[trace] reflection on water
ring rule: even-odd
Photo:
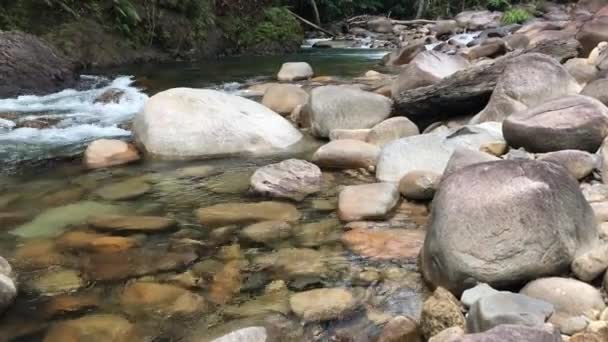
[[[413,259],[399,259],[403,253],[398,249],[385,248],[370,234],[370,241],[344,242],[346,230],[336,217],[336,196],[342,186],[372,181],[369,176],[353,172],[324,172],[322,191],[298,203],[281,202],[296,207],[297,211],[283,218],[290,222],[268,222],[255,225],[234,218],[247,203],[269,201],[248,193],[248,178],[258,166],[270,163],[272,159],[246,161],[229,160],[182,164],[168,163],[149,163],[93,172],[84,171],[77,165],[65,164],[53,170],[0,178],[0,208],[1,216],[0,249],[15,267],[21,291],[17,302],[0,320],[0,335],[9,341],[63,341],[79,338],[83,341],[106,341],[109,335],[116,341],[207,341],[236,329],[260,325],[274,330],[279,341],[328,340],[332,337],[376,338],[386,320],[398,314],[418,315],[425,290]],[[289,298],[298,292],[326,288],[346,289],[353,297],[352,307],[339,316],[324,323],[312,322],[306,324],[291,310]],[[420,230],[426,221],[427,210],[424,205],[404,202],[386,222],[371,222],[348,225],[397,229]],[[195,214],[196,209],[233,203],[234,211],[216,215],[212,224]],[[281,214],[281,209],[267,209],[266,215]],[[109,215],[122,215],[123,221],[112,220]],[[308,151],[297,156],[307,158]]]

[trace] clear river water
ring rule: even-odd
[[[276,236],[253,239],[243,232],[246,224],[207,228],[198,221],[193,211],[221,203],[240,204],[267,201],[248,192],[250,177],[257,167],[290,157],[308,159],[320,142],[309,139],[300,150],[291,154],[260,159],[228,159],[191,162],[143,162],[123,167],[91,171],[85,170],[78,159],[64,156],[78,156],[89,141],[104,137],[129,139],[128,123],[150,95],[171,87],[207,87],[238,94],[245,85],[272,80],[283,61],[308,61],[318,74],[350,79],[371,69],[380,70],[377,63],[386,51],[370,50],[310,50],[291,56],[226,58],[209,62],[133,66],[93,71],[83,78],[82,88],[44,96],[24,96],[14,99],[0,99],[0,157],[3,167],[0,176],[0,254],[11,262],[18,279],[19,293],[16,303],[0,317],[0,342],[145,341],[208,341],[239,328],[264,325],[277,341],[375,341],[389,318],[402,314],[417,317],[426,291],[414,260],[401,258],[399,240],[392,239],[402,229],[423,230],[429,211],[424,204],[403,202],[387,221],[360,223],[366,227],[389,227],[395,235],[367,237],[350,249],[341,241],[346,228],[336,217],[337,195],[342,186],[372,182],[373,175],[355,171],[323,171],[323,191],[295,204],[300,218]],[[289,296],[311,288],[349,288],[357,303],[346,316],[325,322],[304,323],[289,310]],[[159,216],[178,222],[169,229],[146,231],[96,229],[90,222],[91,217],[110,214]],[[94,99],[110,87],[125,91],[120,103],[96,103]],[[41,120],[47,123],[41,128],[28,123]]]

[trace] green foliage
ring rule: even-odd
[[[487,5],[486,5],[489,10],[502,11],[510,7],[511,3],[507,0],[487,0]]]
[[[512,8],[507,11],[503,14],[502,21],[505,25],[514,24],[521,24],[529,20],[533,16],[529,12],[522,8]]]
[[[296,19],[283,7],[272,7],[263,10],[260,16],[239,16],[223,17],[219,23],[227,39],[233,42],[236,46],[237,50],[241,52],[246,51],[255,46],[262,44],[277,44],[287,46],[299,45],[303,38],[302,28]]]
[[[140,16],[135,8],[132,3],[128,0],[113,0],[112,5],[112,12],[116,26],[121,32],[127,36],[132,35],[134,31],[138,25],[142,20]]]

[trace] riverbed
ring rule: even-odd
[[[241,205],[269,200],[249,193],[249,178],[258,167],[289,158],[309,159],[321,142],[309,138],[288,155],[254,159],[228,159],[192,162],[144,162],[124,167],[91,171],[85,170],[77,157],[89,141],[105,137],[131,139],[127,124],[149,96],[172,87],[203,87],[237,93],[250,84],[270,81],[283,61],[308,61],[318,74],[350,79],[377,67],[384,50],[310,50],[297,56],[228,58],[212,62],[142,65],[95,71],[83,77],[83,88],[40,97],[0,100],[0,112],[17,113],[13,126],[25,118],[56,118],[50,128],[14,128],[6,121],[0,131],[0,155],[4,166],[0,181],[0,254],[13,263],[20,289],[17,301],[0,319],[0,341],[64,341],[74,334],[70,319],[88,334],[88,341],[103,341],[99,332],[125,325],[135,331],[128,341],[207,341],[240,328],[262,325],[273,329],[278,341],[374,341],[389,318],[399,315],[418,317],[426,291],[414,260],[399,259],[399,246],[385,247],[389,239],[384,236],[371,237],[369,246],[364,242],[360,253],[354,253],[342,244],[343,225],[336,216],[337,195],[342,186],[372,182],[373,174],[357,171],[323,172],[322,191],[298,203],[286,203],[297,208],[297,216],[283,235],[268,237],[251,236],[246,224],[210,227],[200,224],[193,211],[219,204]],[[293,293],[316,288],[347,288],[356,296],[357,306],[348,315],[328,322],[303,324],[289,309],[288,297]],[[133,230],[104,231],[92,226],[88,220],[95,215],[122,214],[163,217],[173,222],[170,228],[151,231]],[[403,201],[387,221],[367,223],[399,229],[424,229],[429,211],[424,204]],[[122,89],[126,95],[117,103],[94,103],[98,95],[110,88]]]

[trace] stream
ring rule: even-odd
[[[209,341],[237,329],[261,325],[272,331],[278,341],[374,341],[389,318],[399,315],[418,317],[426,291],[414,260],[392,261],[381,237],[362,255],[353,253],[340,241],[344,229],[336,214],[337,195],[342,186],[369,183],[374,175],[351,171],[323,172],[323,191],[294,204],[300,217],[279,237],[254,238],[244,232],[245,224],[210,228],[202,225],[193,213],[197,209],[223,203],[236,205],[264,201],[248,192],[250,176],[260,166],[283,160],[285,156],[251,159],[227,159],[192,162],[144,162],[122,167],[92,171],[85,170],[79,161],[65,158],[80,155],[88,142],[101,138],[131,139],[126,125],[153,93],[174,87],[207,87],[237,94],[249,84],[271,81],[283,61],[307,61],[318,74],[350,79],[377,67],[385,51],[366,49],[310,49],[295,56],[226,58],[213,62],[140,65],[95,71],[82,77],[83,88],[42,96],[23,96],[16,99],[0,99],[0,157],[4,164],[0,177],[0,254],[10,261],[18,277],[19,295],[15,304],[0,318],[0,341],[23,342],[64,342],[79,333],[92,342],[103,341],[109,330],[118,341]],[[290,310],[288,299],[291,294],[313,288],[349,288],[356,298],[357,308],[341,319],[303,325]],[[103,231],[94,229],[88,220],[94,215],[142,215],[164,217],[174,222],[171,228],[152,231]],[[426,205],[404,201],[386,222],[379,222],[396,228],[423,229],[429,212]],[[110,87],[125,92],[119,103],[95,103],[95,99]],[[321,142],[312,141],[289,157],[308,159]],[[43,119],[52,123],[46,128],[20,127],[25,122]],[[127,338],[121,327],[130,331]]]

